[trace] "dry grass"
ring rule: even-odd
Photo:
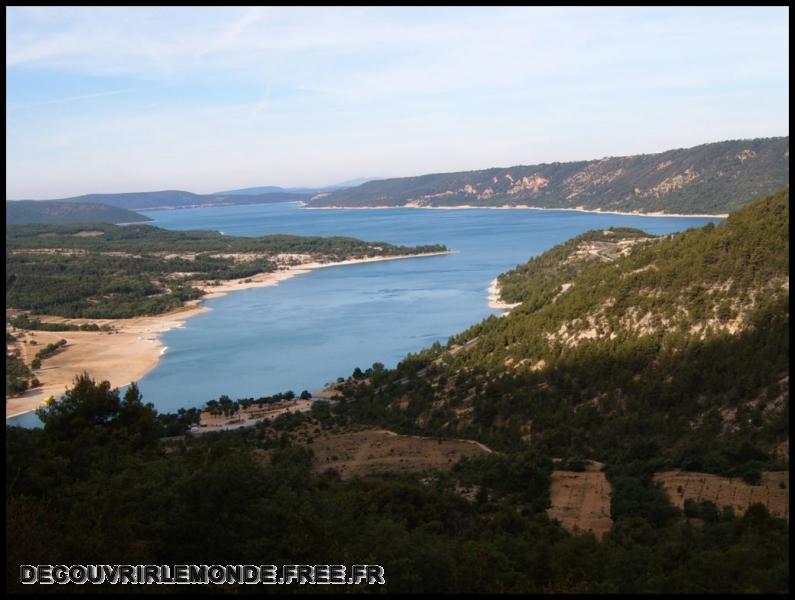
[[[572,532],[592,531],[600,540],[613,525],[610,513],[611,486],[603,472],[599,471],[580,472],[556,470],[552,472],[550,488],[551,507],[547,511],[550,518],[558,520],[565,529]]]
[[[683,509],[686,498],[699,502],[705,500],[713,502],[719,509],[730,505],[737,514],[743,514],[752,503],[763,503],[773,515],[787,519],[789,515],[789,471],[763,472],[761,485],[750,485],[739,479],[695,472],[669,471],[655,474],[654,479],[661,482],[673,505]]]
[[[315,470],[321,472],[331,469],[337,470],[343,479],[359,476],[363,477],[380,473],[391,472],[395,473],[420,472],[436,469],[449,469],[463,457],[491,452],[488,448],[476,442],[465,440],[443,440],[414,436],[400,435],[390,431],[369,429],[361,431],[342,433],[322,433],[309,444],[315,455]]]

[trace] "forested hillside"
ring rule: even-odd
[[[646,593],[785,593],[789,591],[788,522],[754,501],[744,509],[687,499],[679,509],[653,475],[672,468],[738,477],[760,491],[769,471],[785,472],[788,461],[788,379],[788,189],[733,214],[726,222],[660,238],[624,229],[587,232],[505,275],[500,281],[522,304],[505,317],[491,317],[449,341],[408,357],[393,370],[376,363],[337,381],[338,400],[314,402],[310,414],[288,413],[236,431],[172,437],[197,421],[197,410],[159,416],[132,385],[124,395],[86,376],[77,378],[64,400],[39,409],[44,429],[6,428],[7,589],[18,590],[18,564],[116,564],[260,564],[365,563],[383,565],[386,584],[345,590],[391,592]],[[424,436],[425,447],[464,437],[486,443],[475,455],[431,469],[405,469],[412,459],[393,456],[386,471],[351,477],[328,464],[338,457],[315,453],[318,440],[348,439],[363,428],[394,440],[394,431]],[[607,527],[603,535],[565,526],[549,512],[560,476],[597,475],[606,487]],[[255,401],[222,398],[207,405],[226,412]],[[363,445],[356,457],[362,463],[379,449]],[[339,592],[340,587],[316,585],[312,592]],[[786,474],[778,479],[780,496],[788,486]],[[176,586],[158,586],[158,593],[182,591]],[[54,586],[53,591],[81,591],[75,586]],[[221,591],[246,591],[233,583]],[[291,392],[261,401],[293,397]]]
[[[105,204],[93,203],[51,201],[7,201],[6,206],[6,224],[61,224],[84,223],[130,223],[150,221],[150,218],[135,212]]]
[[[551,301],[569,288],[574,277],[584,269],[596,262],[608,262],[625,255],[632,250],[635,244],[652,240],[652,236],[640,230],[631,228],[609,228],[611,229],[589,231],[555,247],[511,271],[501,274],[498,279],[502,300],[511,303],[525,302],[527,306],[539,307]]]
[[[147,225],[54,226],[48,225],[10,226],[6,228],[6,304],[8,308],[27,310],[34,313],[67,317],[121,318],[166,312],[202,295],[198,287],[202,282],[243,278],[312,260],[332,262],[355,258],[436,252],[445,250],[445,246],[408,247],[344,237],[307,237],[284,235],[253,237],[227,236],[215,231],[170,231]]]
[[[345,388],[353,400],[341,408],[362,419],[411,431],[474,437],[506,449],[530,446],[556,456],[590,458],[617,464],[639,459],[663,466],[758,477],[759,468],[778,464],[777,448],[788,440],[788,337],[789,197],[786,189],[731,215],[725,222],[639,243],[627,255],[608,261],[590,260],[572,272],[572,249],[589,238],[601,238],[606,232],[593,232],[558,247],[501,278],[512,298],[526,300],[506,317],[488,319],[453,338],[445,349],[439,345],[406,359],[396,370],[375,373],[367,382]],[[554,262],[560,263],[560,273],[555,275]]]
[[[314,197],[308,205],[318,207],[329,206],[352,207],[381,206],[441,207],[446,206],[528,206],[550,208],[580,208],[589,210],[655,212],[695,214],[725,214],[746,205],[759,196],[772,193],[789,184],[788,137],[746,140],[732,140],[654,154],[604,158],[599,160],[544,164],[388,179],[369,182],[359,186]]]

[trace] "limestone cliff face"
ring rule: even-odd
[[[350,207],[373,206],[445,207],[456,206],[525,206],[650,213],[655,212],[695,214],[726,214],[789,184],[788,137],[727,141],[655,154],[605,158],[597,160],[566,163],[554,163],[371,181],[357,187],[337,191],[311,200],[309,205]]]

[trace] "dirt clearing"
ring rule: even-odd
[[[751,485],[738,478],[729,478],[716,475],[695,472],[669,471],[655,474],[654,479],[661,482],[673,505],[683,509],[686,498],[699,502],[705,500],[713,502],[720,509],[730,505],[738,515],[742,515],[752,503],[763,503],[773,515],[787,519],[789,515],[789,471],[763,472],[760,485]]]
[[[325,433],[317,437],[309,445],[315,453],[314,469],[319,473],[332,468],[337,470],[343,479],[358,476],[362,477],[385,472],[421,472],[433,469],[449,469],[463,457],[486,453],[491,451],[480,443],[464,440],[439,440],[425,437],[402,435],[386,430],[366,430],[339,434]]]
[[[550,488],[551,507],[547,511],[550,518],[559,521],[564,528],[571,532],[592,531],[599,540],[612,527],[611,510],[611,486],[602,471],[580,472],[556,470],[552,472]]]

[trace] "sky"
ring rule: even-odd
[[[557,7],[222,7],[6,7],[6,197],[44,199],[84,194],[179,189],[202,193],[263,185],[322,186],[360,177],[394,177],[655,152],[729,139],[789,135],[788,7],[561,8]]]

